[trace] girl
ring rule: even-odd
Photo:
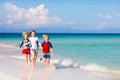
[[[28,59],[31,63],[30,54],[30,47],[29,46],[30,42],[28,38],[29,37],[27,33],[25,32],[22,33],[22,34],[24,38],[21,43],[19,47],[21,48],[23,46],[22,54],[24,55],[26,59],[26,63],[28,64]]]
[[[39,40],[37,36],[36,38],[36,31],[34,30],[33,29],[30,33],[30,38],[29,38],[31,45],[30,49],[31,51],[32,65],[32,66],[36,66],[36,61],[39,48],[39,44],[42,49],[41,44]]]

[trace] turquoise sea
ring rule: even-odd
[[[76,63],[77,63],[82,66],[84,65],[87,68],[91,67],[91,65],[100,69],[101,71],[101,68],[107,69],[115,71],[120,71],[120,34],[76,34],[60,33],[62,34],[54,33],[48,33],[49,37],[50,35],[50,40],[52,43],[55,50],[55,53],[58,58],[69,59]],[[0,33],[0,45],[4,45],[12,47],[18,47],[22,39],[22,37],[21,33]],[[37,35],[42,43],[43,40],[42,37],[42,33],[38,33]],[[0,54],[4,54],[2,53],[0,53]]]

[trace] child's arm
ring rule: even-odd
[[[50,44],[51,52],[52,56],[54,56],[54,50],[51,42]]]
[[[22,41],[19,47],[21,48],[23,45],[23,41]]]
[[[37,43],[38,41],[37,45],[42,49],[43,49],[42,45],[39,39],[37,37]]]
[[[55,49],[51,48],[51,53],[54,58],[54,50]]]
[[[39,45],[42,50],[43,48],[41,42],[39,40]]]
[[[41,49],[43,49],[42,45],[41,44],[40,42],[39,44]]]
[[[29,45],[30,43],[29,41],[28,43],[24,43],[24,45]]]

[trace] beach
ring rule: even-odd
[[[0,15],[0,80],[120,80],[120,21],[120,0],[72,0],[66,1],[68,0],[0,0],[0,10],[1,8]]]
[[[39,57],[38,56],[37,64],[36,68],[32,68],[32,65],[31,64],[27,65],[25,65],[25,61],[24,58],[21,53],[21,49],[17,48],[13,48],[4,46],[0,46],[0,65],[1,63],[0,70],[0,74],[1,80],[8,80],[6,79],[13,80],[44,80],[42,79],[47,80],[73,80],[77,79],[82,80],[120,80],[120,79],[119,75],[115,74],[111,74],[106,72],[105,74],[105,72],[87,71],[80,69],[79,67],[75,68],[70,66],[66,66],[58,65],[51,64],[49,69],[47,69],[46,70],[45,65],[44,63],[39,61]]]

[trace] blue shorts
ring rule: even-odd
[[[49,58],[50,60],[50,57],[51,59],[50,54],[43,54],[43,58],[48,59]]]

